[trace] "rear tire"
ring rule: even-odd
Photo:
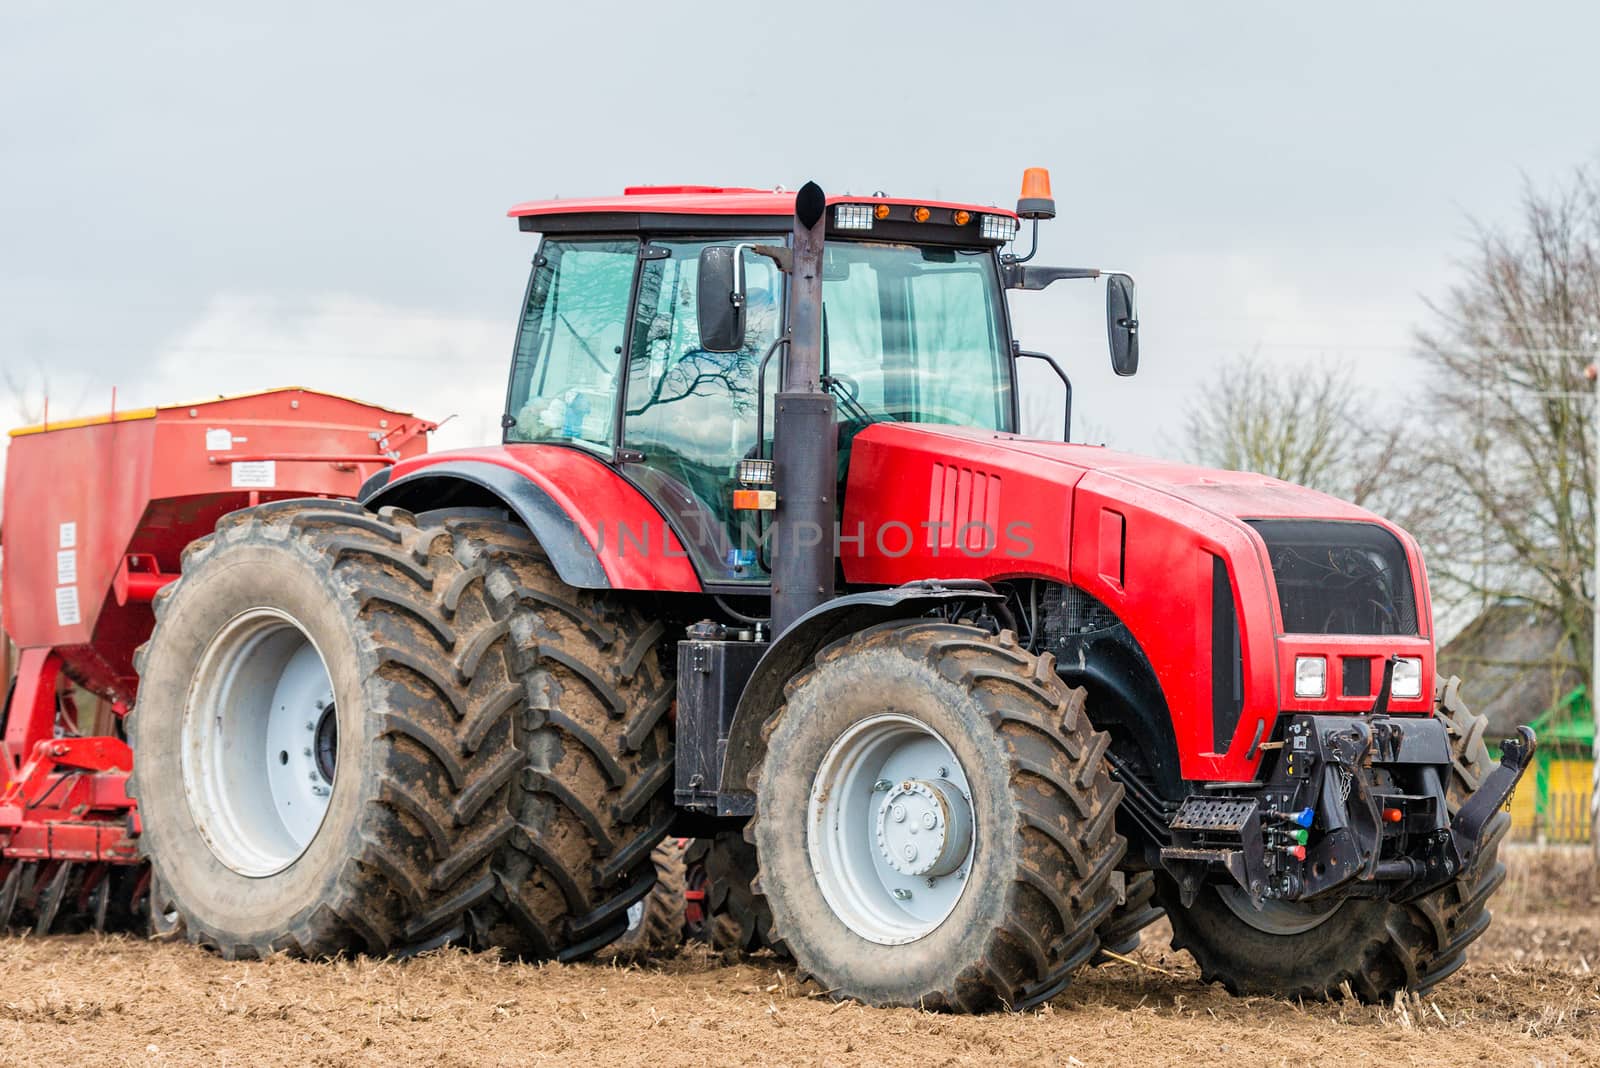
[[[828,647],[786,689],[786,701],[768,728],[767,753],[752,779],[758,812],[749,829],[760,863],[759,889],[771,907],[775,929],[802,969],[834,997],[955,1012],[1028,1007],[1055,995],[1099,947],[1096,929],[1117,904],[1109,879],[1126,848],[1113,823],[1123,787],[1111,780],[1104,757],[1109,737],[1092,729],[1084,708],[1085,694],[1058,679],[1050,656],[1033,657],[1009,634],[931,620],[878,625]]]
[[[693,840],[686,857],[691,869],[698,867],[703,875],[704,899],[704,938],[713,950],[731,956],[744,956],[765,949],[786,957],[787,949],[772,938],[772,914],[765,898],[752,889],[758,871],[755,850],[738,831],[726,831],[713,837]]]
[[[647,895],[627,909],[627,931],[603,951],[602,956],[637,958],[673,952],[683,944],[686,920],[686,890],[685,841],[669,837],[657,845],[651,854],[657,878],[655,884]]]
[[[1164,916],[1164,910],[1154,902],[1155,892],[1155,873],[1150,871],[1128,873],[1125,884],[1123,901],[1100,926],[1097,932],[1102,948],[1091,963],[1098,965],[1114,959],[1106,955],[1106,950],[1124,956],[1134,952],[1142,942],[1142,930]]]
[[[232,514],[185,552],[184,578],[158,595],[156,628],[138,660],[143,682],[129,735],[138,755],[130,793],[138,795],[145,828],[141,843],[152,862],[151,916],[156,931],[214,947],[231,959],[275,952],[405,954],[456,941],[500,945],[516,955],[569,957],[604,946],[626,927],[626,911],[655,881],[649,851],[662,836],[671,757],[653,627],[605,598],[565,588],[525,530],[491,509],[456,509],[415,515],[389,508],[376,515],[349,501],[286,501]],[[272,704],[250,698],[262,687],[232,687],[229,674],[257,670],[271,644],[302,640],[320,657],[331,690],[336,742],[326,811],[315,826],[293,833],[268,752],[245,762],[203,758],[239,741],[259,719],[272,733]],[[326,756],[321,722],[308,711],[303,751],[271,745],[284,767]],[[265,656],[299,679],[293,656]],[[260,625],[228,648],[241,619]],[[204,726],[220,712],[235,730]],[[279,806],[277,827],[262,810],[268,800]],[[192,711],[191,689],[212,704]]]
[[[1319,999],[1338,996],[1345,981],[1362,1001],[1385,1002],[1401,989],[1423,994],[1463,965],[1467,948],[1489,925],[1488,899],[1504,880],[1506,870],[1498,858],[1499,845],[1510,827],[1510,816],[1502,811],[1492,818],[1482,850],[1454,882],[1415,901],[1400,903],[1369,899],[1346,899],[1320,916],[1304,904],[1256,916],[1247,901],[1228,902],[1214,885],[1203,886],[1192,908],[1183,908],[1175,882],[1163,873],[1158,879],[1158,898],[1165,906],[1173,927],[1173,947],[1189,950],[1207,981],[1217,982],[1236,995],[1268,995]],[[1436,698],[1437,714],[1450,733],[1453,769],[1447,789],[1452,814],[1494,765],[1483,739],[1487,721],[1466,708],[1458,694],[1458,678],[1442,684]]]
[[[128,792],[138,797],[144,829],[140,844],[153,864],[151,913],[157,930],[214,948],[230,959],[284,952],[312,957],[357,950],[377,955],[405,953],[468,937],[470,912],[494,893],[490,859],[514,829],[509,804],[521,764],[514,730],[522,695],[503,634],[508,607],[479,584],[463,589],[457,581],[477,554],[454,514],[370,513],[354,502],[296,500],[232,513],[184,553],[183,578],[157,596],[155,630],[137,658],[142,687],[128,730],[138,759]],[[319,798],[324,812],[299,815]]]

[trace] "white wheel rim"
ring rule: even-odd
[[[902,945],[926,936],[950,916],[964,891],[977,843],[970,788],[963,769],[946,740],[922,722],[900,714],[879,714],[856,723],[832,744],[813,779],[808,812],[808,854],[821,893],[836,916],[858,936],[881,945]]]
[[[320,652],[297,620],[276,609],[257,608],[231,619],[211,640],[200,659],[184,713],[182,728],[182,767],[185,795],[199,831],[215,856],[230,869],[249,877],[269,876],[288,867],[305,852],[325,817],[336,778],[337,736],[332,682]]]

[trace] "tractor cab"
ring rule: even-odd
[[[515,207],[524,229],[543,231],[519,328],[504,424],[507,443],[561,444],[592,452],[614,466],[661,510],[707,584],[762,586],[770,580],[761,508],[742,507],[741,491],[764,484],[740,480],[742,462],[771,457],[776,395],[786,372],[793,194],[703,187],[639,187],[604,201],[552,201]],[[1000,254],[1019,229],[1018,215],[1002,209],[877,197],[829,199],[822,256],[821,387],[834,397],[840,492],[854,434],[876,422],[922,423],[1014,433],[1019,425],[1014,346],[1004,294],[1007,281],[1021,278],[1017,258]]]

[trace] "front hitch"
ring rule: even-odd
[[[1446,725],[1434,717],[1297,715],[1291,717],[1262,782],[1220,784],[1188,797],[1167,821],[1168,840],[1160,850],[1160,861],[1175,878],[1187,904],[1203,882],[1216,879],[1237,884],[1259,908],[1266,899],[1305,900],[1345,892],[1362,883],[1395,900],[1412,900],[1449,883],[1477,860],[1494,817],[1516,788],[1536,749],[1535,732],[1523,725],[1504,743],[1502,759],[1452,815],[1448,812],[1448,785],[1454,753]]]
[[[1450,832],[1455,849],[1462,865],[1469,865],[1482,847],[1485,830],[1493,816],[1505,805],[1527,768],[1537,748],[1535,732],[1526,725],[1517,727],[1518,738],[1507,738],[1503,744],[1501,761],[1483,780],[1477,789],[1457,811],[1450,824]]]

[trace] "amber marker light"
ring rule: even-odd
[[[971,213],[965,210],[957,210],[952,213],[952,220],[956,226],[965,226],[971,221]]]
[[[888,204],[879,203],[875,206],[874,211],[875,218],[879,220],[883,220],[888,218],[890,213],[890,208]]]
[[[925,207],[917,207],[912,211],[912,216],[915,222],[920,223],[926,223],[932,215],[929,208]]]

